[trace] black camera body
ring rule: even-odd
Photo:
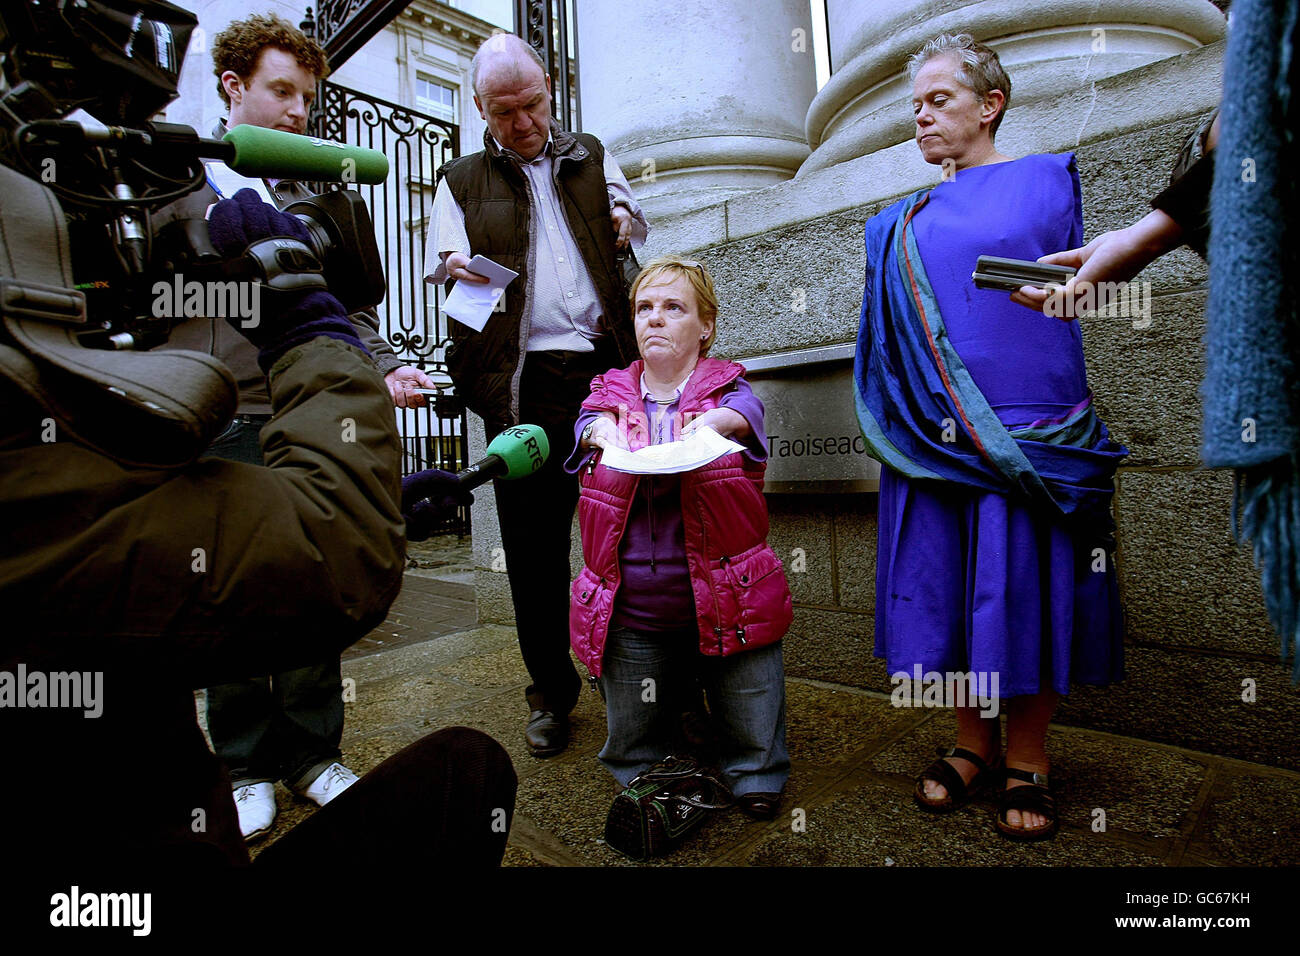
[[[294,203],[286,211],[304,221],[310,239],[255,243],[243,256],[224,261],[213,247],[203,218],[171,223],[154,236],[150,217],[203,187],[206,180],[203,158],[232,161],[236,146],[225,141],[201,139],[192,127],[148,120],[174,97],[189,38],[198,23],[193,14],[164,0],[30,0],[5,4],[0,11],[0,162],[45,185],[57,196],[68,224],[74,285],[85,297],[87,323],[78,343],[93,348],[149,350],[167,340],[174,317],[156,315],[153,288],[180,275],[216,281],[245,280],[265,284],[259,292],[328,288],[351,314],[382,302],[385,283],[370,216],[358,194],[338,188]],[[71,117],[78,107],[96,119],[92,124]]]
[[[378,305],[384,298],[386,285],[371,220],[363,199],[354,191],[335,188],[295,202],[282,210],[302,221],[308,234],[304,256],[288,262],[282,252],[273,263],[256,246],[240,258],[225,261],[211,244],[205,219],[185,219],[174,221],[158,232],[152,274],[165,278],[178,273],[202,278],[255,280],[277,289],[273,276],[277,269],[283,275],[319,272],[324,285],[342,304],[349,314]],[[292,290],[294,285],[286,283],[279,287]]]
[[[283,211],[303,221],[308,237],[304,244],[295,239],[262,240],[234,259],[223,257],[212,244],[205,218],[185,218],[172,221],[143,242],[148,252],[139,266],[124,251],[118,214],[66,206],[76,285],[86,296],[88,324],[81,343],[92,348],[151,349],[167,341],[176,316],[158,315],[154,306],[157,283],[171,283],[174,277],[211,282],[255,282],[273,308],[276,294],[318,289],[327,290],[339,299],[348,315],[382,303],[387,285],[365,200],[355,191],[335,188],[293,203]],[[147,230],[148,218],[137,209],[135,213]]]

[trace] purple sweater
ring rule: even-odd
[[[642,476],[620,545],[621,582],[610,626],[623,626],[640,631],[664,631],[695,625],[696,613],[687,563],[680,500],[680,475]],[[742,442],[747,446],[743,454],[753,462],[766,461],[767,453],[763,405],[743,378],[735,379],[736,388],[722,397],[718,405],[738,411],[750,424],[751,434]],[[678,437],[671,433],[681,393],[676,400],[665,406],[643,396],[645,410],[652,433],[652,444],[666,443]],[[575,425],[575,449],[563,465],[567,472],[576,473],[586,466],[597,450],[583,450],[579,444],[581,432],[602,413],[583,410]]]

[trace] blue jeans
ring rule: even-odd
[[[604,652],[600,687],[606,702],[608,737],[598,757],[603,765],[624,785],[670,753],[681,753],[680,715],[696,695],[697,680],[705,691],[719,743],[718,764],[724,780],[737,796],[754,792],[781,793],[788,779],[790,766],[786,746],[784,670],[781,643],[720,658],[704,657],[698,650],[698,631],[694,628],[664,632],[640,632],[611,625]]]

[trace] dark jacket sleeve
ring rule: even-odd
[[[367,309],[348,315],[349,319],[357,331],[358,337],[370,352],[373,361],[381,376],[386,376],[395,369],[406,364],[397,356],[380,330],[380,320],[374,309]]]
[[[750,435],[741,442],[747,447],[743,453],[753,463],[764,463],[768,457],[768,446],[765,428],[764,404],[753,392],[747,381],[743,377],[736,380],[735,389],[729,392],[720,399],[719,406],[729,408],[741,414],[749,424],[751,429]]]
[[[1205,147],[1205,141],[1218,110],[1214,110],[1200,125],[1185,143],[1171,174],[1169,186],[1151,200],[1151,206],[1164,212],[1176,221],[1183,230],[1185,243],[1205,259],[1207,253],[1210,228],[1209,204],[1214,172],[1214,151]]]
[[[256,352],[242,337],[232,337],[220,318],[189,317],[178,322],[164,348],[204,351],[215,355],[230,366],[241,386],[241,411],[260,412],[264,410],[265,394],[262,389],[263,379],[255,360]],[[396,355],[381,331],[380,319],[375,309],[365,309],[348,316],[360,340],[370,352],[375,366],[383,377],[404,364]],[[151,218],[151,228],[155,234],[172,221],[185,218],[204,218],[208,207],[220,198],[208,184],[200,189],[165,207]],[[311,196],[311,191],[301,184],[286,184],[292,190],[280,206]]]
[[[579,416],[574,427],[574,447],[562,466],[567,473],[574,474],[581,470],[595,454],[597,449],[585,449],[581,447],[580,438],[586,427],[602,415],[601,411],[589,410],[584,409]]]
[[[25,471],[37,478],[22,485],[0,480],[11,495],[0,509],[26,546],[0,559],[0,597],[21,608],[2,657],[20,659],[38,652],[47,660],[62,649],[84,669],[98,653],[113,663],[155,668],[197,686],[299,666],[336,654],[382,621],[401,584],[406,543],[400,508],[400,448],[390,396],[372,364],[359,350],[323,337],[290,351],[270,372],[274,417],[262,431],[265,467],[205,458],[178,472],[129,469],[68,440],[15,450]]]

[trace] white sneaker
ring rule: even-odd
[[[235,788],[233,795],[237,810],[241,832],[246,842],[253,842],[265,836],[270,830],[277,812],[273,783],[263,782]]]
[[[359,777],[342,764],[335,762],[328,767],[309,785],[299,792],[302,796],[323,807],[342,793],[349,787],[358,782]]]

